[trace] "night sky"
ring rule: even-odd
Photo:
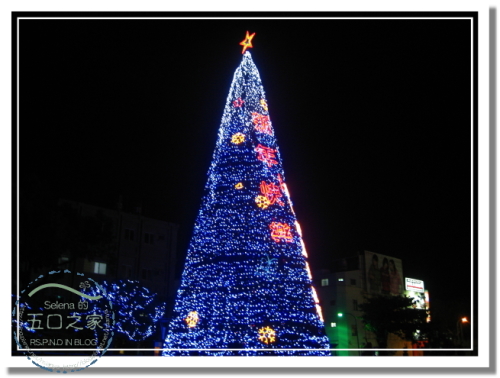
[[[142,202],[144,215],[181,224],[179,251],[182,260],[201,200],[223,110],[234,72],[241,61],[241,45],[247,30],[256,34],[250,51],[260,73],[284,166],[286,180],[314,270],[331,266],[334,259],[365,250],[402,259],[404,276],[423,280],[437,309],[447,309],[452,317],[458,314],[470,315],[471,209],[471,75],[470,22],[466,20],[356,20],[348,19],[326,20],[178,20],[20,20],[20,197],[45,194],[48,202],[62,198],[113,208],[121,194],[127,210]]]

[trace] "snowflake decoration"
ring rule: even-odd
[[[236,133],[232,136],[231,141],[232,143],[236,144],[240,144],[244,142],[245,140],[245,135],[241,133]]]
[[[276,270],[276,265],[278,260],[276,258],[272,258],[267,254],[266,253],[266,257],[261,259],[261,264],[257,267],[256,272],[257,275],[266,277],[267,276],[271,276],[270,278],[272,279],[271,273],[274,273]]]
[[[267,326],[263,327],[258,330],[259,335],[258,339],[265,344],[269,344],[275,342],[276,340],[276,333],[271,327]]]
[[[262,195],[258,195],[255,199],[257,206],[263,209],[265,209],[270,205],[270,201],[267,197]]]
[[[197,311],[191,311],[185,319],[184,319],[190,329],[196,326],[199,320],[199,319]]]

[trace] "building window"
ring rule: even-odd
[[[65,264],[69,262],[69,258],[64,256],[60,257],[59,256],[58,263],[59,264]]]
[[[345,280],[342,278],[338,278],[339,283],[340,282],[343,282]]]
[[[332,328],[335,328],[337,326],[335,322],[332,322],[331,325]]]
[[[331,300],[330,303],[330,305],[334,306],[336,304],[336,300]]]
[[[124,237],[126,241],[127,240],[133,241],[134,239],[134,231],[130,229],[125,229]]]
[[[354,285],[355,287],[356,283],[356,279],[351,279],[351,285]]]
[[[322,279],[321,282],[321,286],[328,286],[329,284],[329,280],[327,277],[326,279]]]
[[[95,262],[94,265],[94,274],[106,274],[106,263],[99,262]]]
[[[358,311],[358,302],[355,298],[353,301],[353,309],[354,311]]]
[[[144,240],[145,244],[148,244],[153,245],[154,243],[154,235],[150,233],[145,233],[144,236]]]

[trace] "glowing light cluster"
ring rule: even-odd
[[[289,243],[293,241],[293,234],[292,236],[290,225],[289,225],[285,223],[276,222],[272,222],[269,226],[271,230],[271,238],[276,242],[284,241],[285,242]]]
[[[164,345],[164,355],[202,355],[219,356],[232,355],[249,356],[272,355],[329,355],[329,344],[311,287],[312,282],[307,257],[285,181],[282,162],[259,73],[248,50],[234,75],[224,111],[201,205],[194,227],[168,333]],[[238,133],[245,135],[245,142],[237,146],[229,142]],[[194,324],[194,317],[187,318],[195,309],[200,320]]]
[[[156,324],[163,316],[165,312],[165,303],[159,302],[156,293],[151,293],[137,281],[129,280],[121,280],[111,283],[104,281],[99,284],[104,292],[98,292],[96,288],[90,288],[92,295],[102,295],[112,302],[114,312],[116,317],[115,321],[114,330],[126,335],[131,341],[141,341],[152,335],[156,329]]]
[[[241,46],[243,46],[242,53],[242,54],[245,53],[245,52],[247,48],[251,48],[253,47],[252,42],[252,40],[256,33],[252,33],[251,36],[247,30],[245,39],[241,42],[240,43]]]
[[[184,320],[189,328],[192,328],[196,326],[199,320],[199,317],[197,311],[191,311]]]
[[[298,221],[296,221],[295,224],[297,231],[300,236],[302,236],[302,231],[300,225]]]
[[[261,259],[261,262],[259,266],[257,266],[256,271],[257,275],[263,276],[267,278],[273,278],[272,275],[276,270],[276,266],[277,260],[276,258],[272,258],[267,254],[266,253],[266,257]]]
[[[264,133],[271,135],[273,134],[269,118],[269,116],[264,115],[254,112],[252,114],[252,120],[255,126],[255,130],[259,132]]]
[[[273,149],[268,147],[262,146],[260,143],[255,149],[255,150],[258,154],[257,159],[267,164],[268,167],[272,167],[270,166],[274,165],[279,163],[275,160],[276,156],[276,150]]]
[[[301,239],[301,245],[302,249],[302,253],[307,259],[308,255],[306,249],[305,244],[302,238]]]
[[[313,281],[312,280],[312,276],[310,268],[308,262],[306,262],[306,269],[309,280]]]
[[[284,206],[284,204],[282,200],[281,201],[282,194],[280,190],[280,187],[272,183],[266,183],[265,181],[261,181],[260,189],[263,196],[264,195],[269,201],[269,205],[273,205],[274,203],[278,203],[279,205]]]
[[[311,285],[312,292],[315,304],[316,310],[316,311],[322,322],[324,322],[322,311],[320,304],[319,297],[318,299],[317,293],[314,287],[314,286]]]
[[[255,199],[257,206],[263,209],[266,209],[271,203],[268,197],[262,195],[258,195]]]
[[[323,318],[321,306],[318,304],[316,304],[315,307],[316,307],[316,311],[322,323],[323,322],[324,324],[324,318]]]
[[[319,304],[320,303],[319,301],[319,297],[318,299],[317,293],[314,287],[312,285],[312,291],[315,304]]]
[[[233,106],[236,107],[242,107],[244,103],[244,101],[240,98],[237,99],[233,101]]]
[[[258,338],[262,343],[267,344],[274,343],[276,340],[276,333],[271,327],[267,326],[259,329],[258,334],[259,334]]]
[[[231,142],[235,144],[240,144],[244,142],[245,140],[245,135],[241,133],[236,133],[232,135]]]

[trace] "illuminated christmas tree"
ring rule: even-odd
[[[172,319],[164,346],[164,355],[330,355],[328,338],[325,334],[321,311],[312,280],[305,247],[287,188],[280,155],[270,117],[268,105],[258,71],[247,49],[254,35],[248,35],[243,43],[243,59],[235,73],[226,103],[205,191],[189,248]]]

